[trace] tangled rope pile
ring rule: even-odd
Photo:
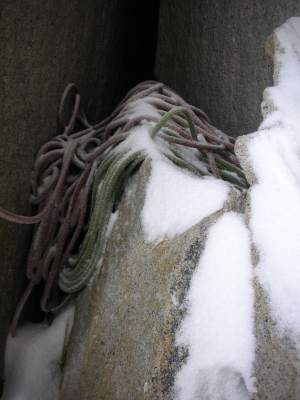
[[[64,132],[44,145],[37,154],[32,175],[32,190],[31,203],[38,206],[37,214],[31,217],[15,215],[0,208],[0,217],[13,222],[35,225],[34,235],[27,262],[27,276],[29,283],[17,307],[11,326],[11,333],[15,334],[20,314],[34,286],[45,280],[45,286],[41,301],[41,311],[56,313],[80,290],[86,285],[93,274],[104,251],[108,223],[116,200],[124,188],[124,183],[136,167],[148,156],[147,149],[136,149],[117,145],[126,140],[138,125],[147,125],[152,140],[159,136],[167,144],[160,150],[167,158],[180,167],[188,170],[200,177],[212,174],[218,179],[222,178],[230,182],[238,189],[245,190],[248,186],[238,161],[233,151],[235,139],[228,136],[211,126],[207,117],[202,111],[188,104],[175,92],[161,83],[147,81],[138,85],[130,91],[109,118],[94,126],[89,124],[80,105],[80,96],[74,84],[69,84],[63,95],[59,109],[59,119]],[[197,149],[197,162],[185,159],[181,150],[182,146]],[[65,109],[67,101],[71,96],[75,99],[72,114],[68,125],[64,120]],[[78,130],[78,123],[85,129]]]

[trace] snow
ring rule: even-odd
[[[7,340],[5,358],[5,374],[4,391],[2,400],[54,400],[59,398],[59,386],[61,378],[60,360],[64,344],[67,339],[73,323],[74,305],[70,305],[58,316],[54,320],[50,326],[46,323],[35,324],[31,323],[26,324],[17,331],[17,335],[14,339],[9,335]]]
[[[156,160],[152,165],[151,175],[147,186],[145,203],[141,215],[141,220],[143,229],[148,241],[153,241],[157,242],[161,241],[166,237],[171,237],[176,234],[180,234],[193,226],[211,214],[221,209],[226,199],[230,189],[229,185],[223,181],[210,177],[202,179],[189,174],[179,169],[175,166],[162,160]]]
[[[251,189],[251,211],[250,226],[252,233],[252,239],[259,251],[259,261],[255,274],[268,293],[272,314],[281,334],[288,332],[291,337],[300,345],[300,293],[299,289],[300,281],[300,228],[298,222],[300,218],[300,56],[299,48],[300,38],[300,18],[292,18],[277,30],[276,35],[282,48],[276,55],[280,68],[277,72],[278,85],[268,89],[269,97],[277,109],[265,119],[257,133],[252,136],[249,149],[250,158],[259,183]],[[212,399],[250,399],[254,388],[253,366],[255,350],[253,311],[254,295],[252,285],[252,275],[249,236],[241,218],[234,213],[226,214],[211,228],[202,257],[192,279],[189,293],[187,294],[188,314],[177,334],[177,345],[189,347],[189,354],[186,363],[176,375],[175,384],[178,400],[186,400],[199,398]]]
[[[299,289],[300,283],[300,223],[300,132],[277,127],[267,131],[261,131],[257,137],[251,142],[250,150],[255,172],[259,179],[259,184],[253,187],[251,194],[251,204],[252,214],[250,224],[253,235],[253,240],[259,250],[260,260],[256,269],[256,273],[260,282],[269,294],[272,308],[273,316],[281,330],[288,329],[300,333],[300,293]]]
[[[275,31],[282,49],[276,55],[280,67],[278,71],[278,85],[268,89],[269,95],[274,104],[278,109],[268,116],[252,139],[249,150],[254,172],[258,178],[258,184],[253,187],[251,193],[251,208],[252,212],[250,223],[254,242],[258,249],[260,258],[256,270],[259,281],[267,292],[269,296],[272,316],[276,320],[280,335],[287,331],[300,347],[300,293],[299,289],[300,283],[300,224],[300,121],[300,18],[292,18]]]
[[[142,115],[145,115],[154,117],[158,119],[158,121],[161,117],[156,108],[150,104],[144,101],[146,100],[142,99],[139,99],[129,103],[128,108],[131,112],[128,116],[130,120],[131,120]]]
[[[202,171],[207,174],[209,174],[209,172],[207,168],[207,164],[199,160],[198,155],[199,157],[199,151],[196,149],[178,145],[179,146],[174,146],[178,154],[186,161],[190,163],[198,168]],[[201,135],[198,135],[199,141],[200,142],[204,142],[203,138],[203,136],[201,140]]]
[[[278,75],[276,79],[278,81],[276,86],[268,88],[267,91],[277,110],[270,114],[265,121],[261,124],[260,129],[271,128],[274,126],[279,125],[289,128],[293,128],[297,131],[299,130],[300,96],[300,83],[300,17],[294,17],[287,20],[288,21],[275,30],[278,40],[280,44],[281,50],[276,52],[276,61],[278,65],[277,71]]]
[[[170,153],[168,145],[163,139],[157,136],[153,140],[149,134],[152,124],[146,124],[141,126],[135,127],[129,137],[123,142],[118,145],[118,152],[129,148],[131,152],[142,151],[152,160],[151,168],[151,175],[147,186],[145,203],[141,215],[141,221],[144,233],[148,241],[160,242],[165,238],[180,234],[193,226],[211,214],[221,209],[228,195],[230,188],[229,184],[221,180],[217,180],[212,177],[208,177],[202,179],[178,168],[162,154],[162,148],[165,153]],[[191,149],[188,158],[187,150],[183,149],[181,152],[186,160],[192,160],[193,164],[204,170],[207,168],[202,162],[196,159],[195,150]]]
[[[168,146],[164,140],[160,137],[156,136],[154,140],[151,138],[149,133],[153,125],[150,123],[145,122],[142,126],[136,126],[132,129],[130,134],[126,140],[118,144],[117,151],[120,152],[127,149],[131,152],[142,151],[150,158],[153,160],[166,159],[161,152],[161,148],[165,151],[170,153]]]
[[[253,235],[253,240],[259,250],[260,260],[256,269],[256,273],[260,282],[269,294],[272,314],[282,335],[286,329],[291,330],[292,337],[297,341],[299,347],[300,322],[299,318],[300,308],[300,270],[299,266],[300,260],[300,204],[300,61],[300,18],[291,18],[276,31],[276,35],[283,50],[276,53],[277,61],[280,66],[278,73],[278,85],[268,89],[269,97],[278,109],[268,116],[252,140],[249,150],[254,170],[259,182],[251,191],[251,204],[252,214],[250,224]]]
[[[223,215],[210,230],[204,251],[197,267],[192,277],[190,289],[187,296],[188,308],[188,314],[177,334],[177,344],[181,346],[187,346],[189,350],[189,355],[186,363],[177,374],[175,381],[175,385],[178,400],[192,400],[196,399],[217,400],[237,400],[250,399],[253,391],[252,365],[254,360],[255,342],[253,330],[253,310],[254,294],[252,284],[252,268],[250,254],[250,246],[249,233],[244,224],[242,215],[231,212]]]

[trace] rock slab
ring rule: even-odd
[[[243,211],[244,197],[235,191],[231,191],[224,207],[182,234],[156,244],[145,241],[140,221],[140,214],[143,207],[147,182],[151,172],[151,161],[146,161],[128,185],[120,207],[118,218],[109,237],[101,270],[91,286],[83,290],[77,297],[75,319],[68,349],[68,355],[64,370],[60,396],[60,400],[79,399],[174,399],[173,387],[174,377],[188,355],[187,349],[179,347],[175,344],[175,331],[186,312],[185,297],[190,284],[190,280],[204,246],[209,227],[226,211]]]
[[[257,345],[256,350],[254,369],[255,383],[257,391],[253,395],[253,399],[258,400],[265,400],[300,399],[300,355],[299,348],[295,342],[295,334],[287,329],[283,330],[279,328],[279,324],[275,317],[272,309],[271,294],[261,283],[256,275],[254,282],[255,294],[255,332]],[[236,143],[235,151],[244,169],[247,179],[251,186],[248,192],[245,213],[246,222],[251,232],[251,218],[253,210],[253,198],[252,193],[256,186],[260,184],[259,179],[255,172],[254,161],[250,153],[251,142],[260,136],[260,131],[253,134],[239,137]],[[267,49],[274,61],[274,72],[273,81],[275,87],[279,84],[279,75],[282,65],[279,60],[279,54],[285,54],[285,49],[278,36],[275,30],[271,36],[267,39]],[[262,113],[265,119],[274,112],[276,108],[273,102],[270,89],[268,87],[264,92],[264,101],[262,104]],[[253,238],[252,251],[252,260],[254,268],[259,264],[260,258],[260,253]],[[282,184],[279,178],[278,184],[283,191]],[[283,275],[285,266],[283,262],[282,269]],[[274,215],[274,218],[281,218],[280,216]],[[268,129],[272,130],[272,126],[268,126]],[[281,231],[276,234],[282,235]]]

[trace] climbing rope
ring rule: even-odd
[[[213,127],[204,112],[188,104],[175,92],[161,83],[147,81],[138,85],[131,90],[108,118],[91,127],[80,105],[80,97],[77,87],[73,84],[68,85],[63,94],[59,109],[59,119],[63,132],[41,147],[37,155],[33,170],[31,184],[32,188],[31,203],[38,206],[37,214],[31,217],[16,215],[0,208],[0,217],[12,222],[28,224],[35,224],[33,238],[27,262],[26,272],[29,283],[17,307],[11,326],[11,333],[15,335],[20,314],[33,288],[43,280],[45,285],[41,301],[41,311],[57,313],[80,290],[86,285],[95,272],[98,262],[104,251],[108,224],[116,200],[127,179],[135,168],[148,157],[147,148],[141,149],[128,148],[120,146],[138,126],[146,126],[153,141],[157,138],[164,143],[160,149],[162,155],[179,167],[187,170],[200,177],[212,175],[217,179],[227,180],[236,188],[242,191],[247,189],[248,185],[234,152],[234,139]],[[66,106],[71,97],[74,103],[69,122],[65,122]],[[182,148],[190,148],[193,156],[186,159]]]

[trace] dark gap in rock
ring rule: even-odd
[[[131,82],[128,82],[129,86],[129,89],[141,81],[155,79],[154,72],[155,59],[157,42],[158,18],[160,0],[155,0],[143,1],[135,0],[132,5],[125,10],[129,13],[125,17],[128,22],[128,37],[135,40],[128,43],[128,49],[133,53],[137,55],[137,60],[139,61],[136,65],[132,65],[132,67],[135,72],[131,78]],[[130,0],[127,2],[132,3]]]
[[[108,94],[107,100],[103,104],[100,113],[97,109],[97,105],[91,102],[92,97],[88,99],[84,92],[80,90],[84,108],[91,116],[91,123],[94,124],[110,115],[113,110],[131,88],[143,81],[156,79],[154,71],[157,45],[158,25],[160,0],[148,0],[144,1],[132,0],[124,0],[118,4],[118,10],[115,11],[118,15],[120,27],[116,26],[115,30],[122,29],[122,35],[121,39],[115,32],[111,33],[111,39],[112,46],[110,50],[111,54],[110,63],[113,71],[98,71],[104,78],[103,87],[102,92]],[[98,45],[94,47],[97,49]]]

